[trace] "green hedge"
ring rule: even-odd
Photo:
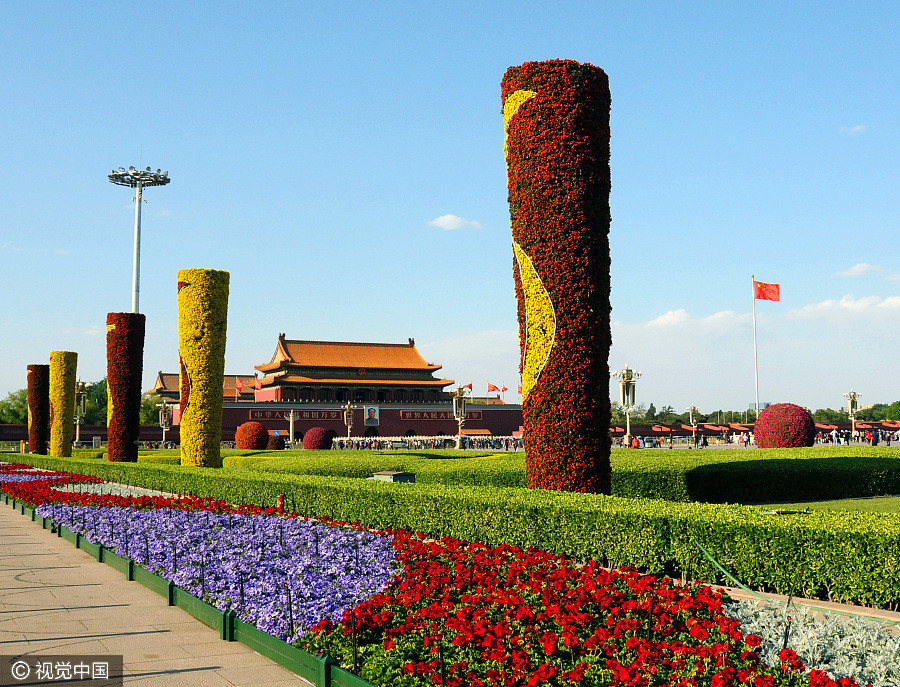
[[[714,503],[755,503],[837,499],[900,493],[900,448],[864,447],[817,447],[801,449],[614,450],[612,456],[612,493],[617,496]],[[470,453],[461,459],[442,459],[428,452],[384,451],[304,451],[285,454],[269,452],[247,452],[224,459],[225,467],[244,467],[266,472],[361,478],[383,470],[414,471],[418,483],[456,485],[515,487],[527,487],[523,453],[488,453],[473,457]]]
[[[895,606],[900,600],[900,517],[894,515],[822,511],[804,515],[771,515],[750,507],[623,498],[510,488],[449,486],[434,484],[396,484],[367,480],[256,472],[242,469],[216,470],[145,464],[114,463],[27,455],[22,459],[37,466],[86,473],[109,480],[172,492],[210,496],[231,502],[273,506],[279,493],[301,513],[364,523],[370,526],[404,528],[493,544],[505,542],[524,547],[532,546],[582,559],[593,558],[616,565],[631,564],[649,572],[674,574],[689,568],[693,576],[716,582],[725,582],[713,565],[700,554],[694,540],[704,545],[735,577],[755,588],[885,607]],[[791,584],[799,573],[798,589]]]

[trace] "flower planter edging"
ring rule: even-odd
[[[375,687],[373,684],[339,667],[336,661],[328,655],[315,656],[262,631],[251,624],[240,621],[233,610],[222,611],[178,587],[172,582],[152,573],[130,559],[120,556],[102,545],[95,544],[49,518],[37,516],[35,509],[4,494],[3,501],[36,523],[39,519],[43,529],[55,529],[57,535],[71,542],[98,560],[123,573],[129,581],[136,581],[161,596],[166,597],[169,605],[178,607],[209,627],[219,630],[221,638],[226,641],[237,641],[319,687]]]

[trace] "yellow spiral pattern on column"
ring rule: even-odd
[[[552,301],[529,257],[517,243],[513,240],[513,249],[518,265],[524,295],[526,315],[525,340],[522,362],[522,397],[523,403],[549,359],[555,338],[556,326],[556,317]]]
[[[523,403],[546,364],[554,343],[556,327],[556,319],[552,300],[530,258],[514,239],[513,249],[518,266],[524,295],[526,316],[525,337],[522,360],[522,397]],[[504,134],[504,156],[508,155],[507,145],[510,121],[524,103],[536,95],[534,91],[519,89],[508,96],[503,106]]]
[[[504,130],[504,154],[506,157],[507,151],[507,141],[508,137],[509,123],[512,117],[524,103],[537,93],[527,90],[518,90],[508,96],[504,104],[503,112]]]

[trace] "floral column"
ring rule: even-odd
[[[70,457],[72,453],[72,446],[74,430],[75,393],[77,358],[77,353],[68,351],[53,351],[50,356],[49,375],[50,431],[50,455],[57,457]]]
[[[49,394],[49,386],[50,366],[45,364],[27,365],[28,434],[29,452],[46,456],[48,448],[50,411]]]
[[[145,315],[138,313],[107,313],[107,404],[108,460],[115,462],[136,462],[138,451],[137,442],[139,437],[143,348],[145,333]]]
[[[609,163],[609,121],[610,99],[607,75],[599,68],[571,61],[530,62],[508,69],[502,81],[502,92],[509,201],[513,242],[515,287],[518,309],[527,475],[531,488],[610,493],[610,419],[608,355],[610,346]]]
[[[221,467],[220,447],[223,395],[224,359],[226,338],[229,273],[210,269],[184,269],[177,272],[178,287],[180,382],[180,396],[181,418],[180,422],[181,464],[204,467]]]

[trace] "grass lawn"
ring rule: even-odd
[[[885,496],[881,497],[873,497],[836,500],[791,503],[751,504],[763,510],[837,510],[888,513],[900,513],[900,496]]]

